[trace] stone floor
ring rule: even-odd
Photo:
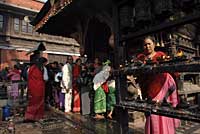
[[[79,114],[69,113],[71,114],[64,115],[64,113],[59,111],[55,109],[51,109],[50,111],[46,112],[45,119],[38,122],[32,123],[23,123],[23,117],[16,117],[14,118],[15,124],[15,134],[120,134],[119,127],[116,122],[117,121],[111,120],[104,120],[98,121],[94,119],[89,116],[82,116]],[[200,130],[199,123],[190,122],[186,122],[184,120],[180,128],[178,128],[176,134],[200,134]],[[134,122],[129,122],[129,129],[131,134],[144,134],[144,121],[141,117],[140,119],[138,119],[133,123]],[[2,121],[4,122],[0,122],[0,134],[10,134],[6,131],[7,125],[7,121]]]
[[[200,123],[195,122],[191,122],[182,120],[181,123],[180,127],[176,129],[176,134],[200,134]],[[133,134],[144,134],[144,126],[145,122],[142,120],[137,120],[135,123],[129,122],[129,128],[135,129],[134,130],[135,133]]]

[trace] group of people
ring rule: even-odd
[[[57,62],[47,64],[48,60],[43,57],[38,58],[34,64],[29,67],[28,72],[28,93],[29,99],[27,108],[25,114],[25,122],[34,121],[41,119],[44,115],[44,107],[50,105],[55,107],[61,110],[66,114],[71,112],[75,113],[79,113],[83,115],[92,115],[97,119],[101,119],[107,117],[112,119],[112,115],[116,101],[115,100],[115,85],[110,73],[111,69],[109,60],[102,64],[97,57],[93,63],[88,62],[84,63],[82,62],[81,58],[77,58],[74,63],[72,56],[66,56],[66,62],[64,65],[60,64],[60,67]]]

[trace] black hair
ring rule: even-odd
[[[59,63],[56,61],[54,61],[53,64],[55,64],[57,67]]]
[[[64,64],[62,63],[58,63],[62,66],[64,66]]]
[[[73,58],[70,54],[69,56],[68,54],[66,63],[69,63],[69,61],[71,58],[73,63]]]
[[[154,36],[152,35],[147,35],[149,36],[145,36],[143,40],[148,39],[152,40],[155,44],[156,40]]]
[[[80,57],[79,59],[78,57],[75,62],[76,63],[79,61],[81,61]]]
[[[43,57],[39,57],[41,58],[38,58],[36,62],[36,65],[42,72],[43,70],[44,63],[48,61],[47,58]]]
[[[19,69],[19,68],[15,63],[14,67],[15,69]]]

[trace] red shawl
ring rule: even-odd
[[[141,77],[139,81],[141,86],[142,94],[146,97],[154,98],[160,91],[166,80],[167,73],[162,73],[158,74],[153,73],[146,75],[146,74],[142,76]],[[153,62],[156,62],[158,57],[160,57],[166,54],[163,54],[165,53],[158,51],[160,52],[156,52],[156,53],[152,59]],[[141,54],[137,56],[139,60],[140,60],[144,61],[142,60],[146,59],[146,56],[143,54]]]

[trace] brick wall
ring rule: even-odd
[[[12,4],[23,7],[28,8],[35,10],[38,10],[39,11],[42,7],[44,3],[42,2],[40,2],[36,0],[3,0],[5,3]]]
[[[15,65],[17,63],[16,60],[17,59],[21,61],[21,60],[24,61],[29,61],[30,59],[30,55],[26,55],[27,52],[25,51],[7,50],[5,50],[1,49],[0,51],[1,55],[1,59],[0,70],[1,70],[6,67],[13,67],[13,65]],[[43,57],[46,57],[48,60],[48,55],[45,53],[43,53]]]

